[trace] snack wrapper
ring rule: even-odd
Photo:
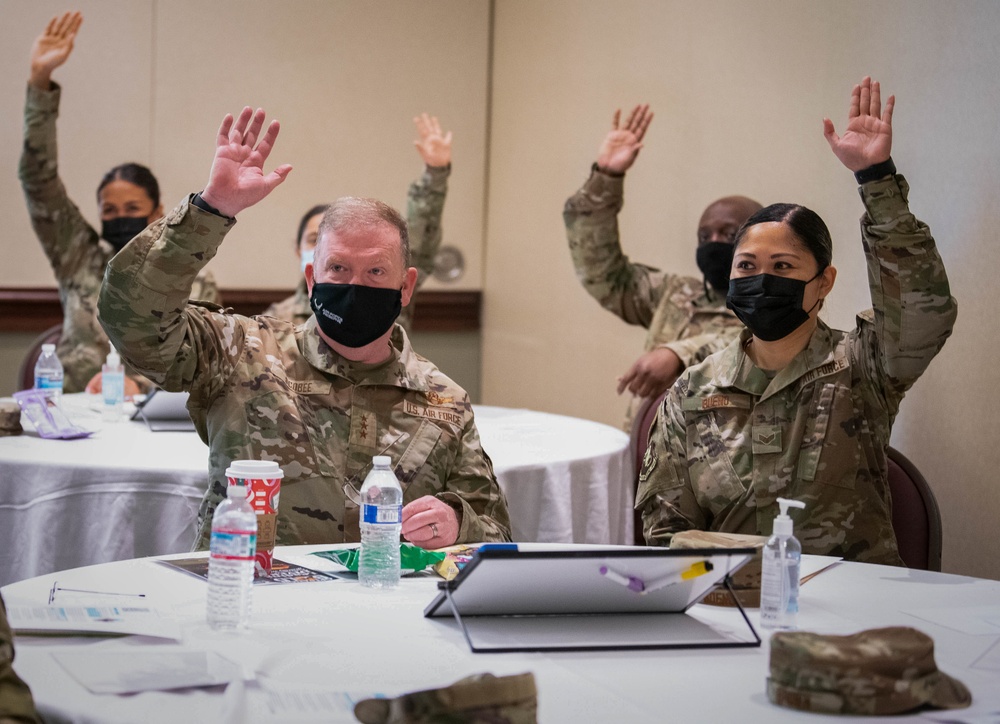
[[[401,568],[405,571],[415,572],[423,570],[430,565],[436,565],[443,561],[447,555],[443,552],[429,551],[408,543],[400,543],[400,552]],[[352,547],[352,548],[315,552],[311,554],[325,559],[334,561],[343,565],[351,572],[357,572],[360,560],[360,547]]]
[[[90,436],[95,432],[73,424],[59,404],[57,399],[44,390],[32,389],[14,393],[13,397],[18,403],[24,416],[31,422],[40,437],[48,439],[76,439]]]

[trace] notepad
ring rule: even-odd
[[[761,640],[736,600],[742,622],[737,629],[718,627],[689,614],[691,607],[719,585],[728,585],[728,577],[753,557],[755,549],[610,549],[599,550],[551,551],[481,550],[454,580],[439,583],[440,592],[424,611],[425,618],[454,618],[474,652],[636,649],[730,646],[759,646]],[[699,575],[685,575],[695,569]]]

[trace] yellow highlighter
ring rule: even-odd
[[[658,579],[651,581],[645,585],[640,595],[644,595],[648,593],[668,586],[677,583],[695,578],[705,574],[713,569],[713,564],[708,561],[700,561],[693,564],[685,570],[673,573]]]

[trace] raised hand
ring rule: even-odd
[[[684,364],[676,353],[665,347],[659,347],[644,353],[638,358],[624,375],[618,378],[617,393],[622,394],[626,389],[639,398],[656,397],[672,385],[684,368]]]
[[[272,120],[259,144],[256,140],[264,124],[265,114],[263,109],[253,110],[247,105],[234,122],[233,116],[227,114],[220,127],[217,138],[217,147],[208,182],[201,195],[204,201],[227,216],[234,217],[241,211],[259,202],[286,178],[292,167],[286,164],[279,166],[265,176],[263,172],[263,165],[270,153],[280,128],[278,120]]]
[[[42,90],[50,90],[51,73],[67,60],[72,51],[75,38],[83,19],[80,11],[67,12],[60,16],[53,17],[43,33],[37,37],[32,46],[29,82],[34,86]]]
[[[428,167],[447,167],[451,161],[451,153],[452,133],[443,134],[437,117],[424,113],[413,119],[420,137],[413,143]]]
[[[859,85],[853,86],[847,126],[843,136],[836,134],[831,119],[824,119],[824,135],[834,153],[848,169],[855,172],[888,160],[891,154],[892,136],[892,117],[895,100],[894,96],[889,97],[883,110],[881,106],[880,84],[866,76]]]
[[[631,112],[625,124],[620,127],[621,109],[616,110],[613,118],[612,129],[605,138],[599,150],[597,161],[598,167],[604,171],[614,173],[624,173],[634,162],[639,152],[643,146],[641,142],[654,115],[649,110],[649,105],[637,105]]]

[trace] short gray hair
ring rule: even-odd
[[[357,197],[341,197],[327,208],[319,226],[319,239],[324,239],[328,234],[341,231],[362,229],[387,223],[397,229],[400,239],[400,246],[404,270],[410,266],[410,248],[406,221],[396,209],[376,199]]]

